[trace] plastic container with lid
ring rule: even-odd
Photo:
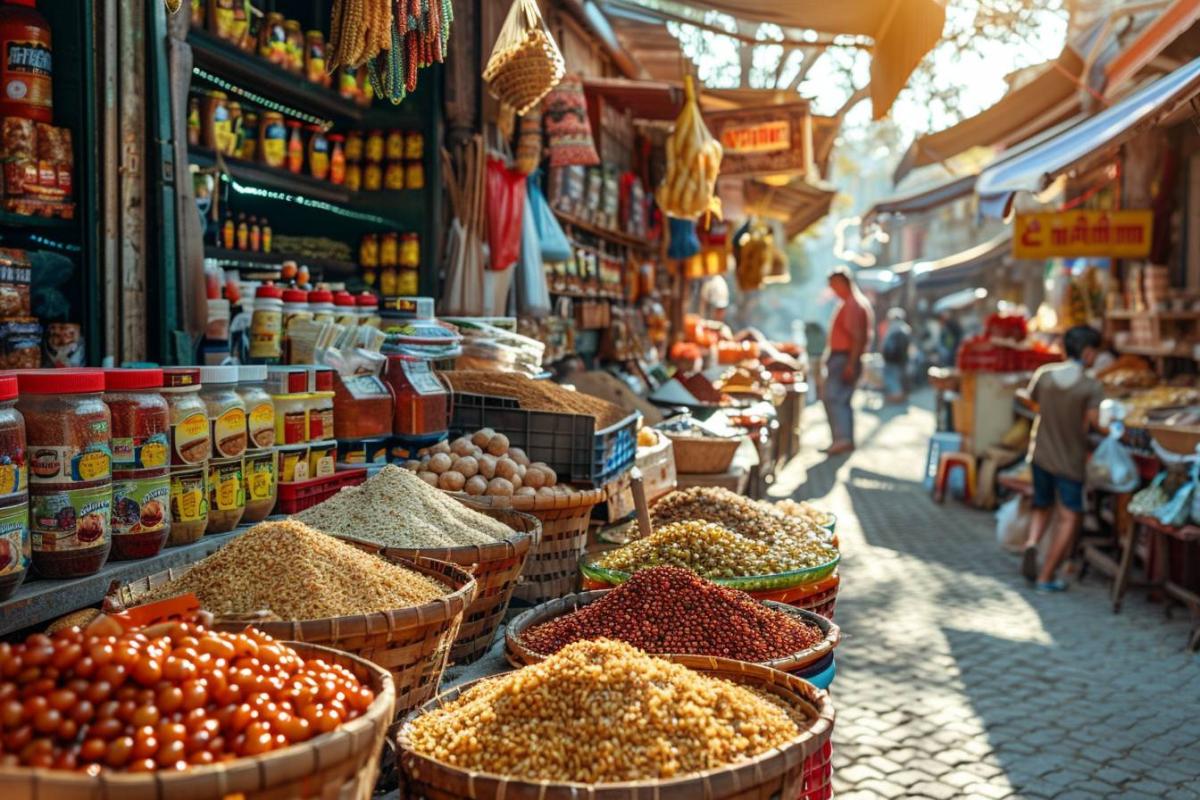
[[[270,369],[268,380],[268,391],[272,398],[275,410],[276,438],[276,446],[299,445],[306,444],[309,440],[309,419],[308,415],[310,404],[309,388],[310,374],[308,370],[302,367],[280,367]]]
[[[170,526],[169,515],[170,481],[169,476],[171,415],[169,403],[160,392],[163,382],[163,371],[159,369],[105,369],[105,401],[110,410],[112,422],[113,488],[112,515],[112,560],[142,559],[158,554],[168,538]]]
[[[357,297],[357,301],[359,312],[360,324],[378,328],[381,324],[381,319],[379,311],[379,302],[376,296],[368,292],[364,292]]]
[[[300,323],[313,320],[313,314],[308,301],[308,292],[300,289],[285,289],[282,294],[283,304],[284,359],[290,363],[288,340],[290,336],[297,333]]]
[[[32,563],[40,575],[51,578],[68,578],[95,574],[107,560],[111,545],[112,483],[111,415],[102,398],[106,379],[99,369],[28,370],[17,373],[20,394],[17,406],[25,420],[30,466],[30,508]]]
[[[26,461],[26,437],[23,417],[16,407],[18,384],[17,377],[10,375],[0,375],[0,602],[10,597],[24,580],[31,563],[31,543],[29,525],[28,480]]]
[[[235,366],[208,366],[199,368],[202,386],[200,395],[206,406],[209,425],[213,459],[229,459],[241,457],[247,448],[248,437],[247,432],[246,405],[237,392],[239,368]]]
[[[333,292],[326,290],[318,289],[308,293],[308,301],[309,309],[315,322],[334,322],[336,315]]]
[[[335,320],[337,324],[348,327],[359,325],[359,316],[357,310],[357,302],[354,296],[348,292],[340,291],[333,295],[333,301],[335,308]]]
[[[380,378],[374,375],[338,376],[334,380],[334,436],[337,440],[387,436],[392,432],[394,410],[393,394]]]
[[[246,506],[246,486],[244,472],[244,458],[240,456],[235,458],[213,459],[209,462],[208,490],[209,494],[207,533],[225,533],[235,529],[243,517]]]
[[[170,414],[170,463],[174,466],[189,466],[204,465],[211,454],[211,437],[206,404],[200,394],[201,388],[200,369],[195,367],[163,369],[162,393],[167,402]]]
[[[268,370],[265,365],[239,366],[237,392],[245,405],[248,437],[247,451],[266,449],[273,447],[276,440],[276,428],[274,403],[266,388]]]
[[[255,292],[254,309],[251,316],[249,352],[250,361],[261,364],[277,364],[283,353],[283,291],[275,285],[268,283],[258,287]]]
[[[0,116],[24,118],[47,124],[53,124],[53,66],[51,28],[48,22],[36,9],[36,0],[7,0],[0,8],[0,52],[4,53],[0,61]]]
[[[270,515],[275,506],[277,494],[276,463],[276,450],[272,448],[266,450],[248,451],[244,459],[245,499],[245,512],[242,518],[242,523],[255,523],[261,521]]]

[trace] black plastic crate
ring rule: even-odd
[[[512,447],[519,447],[535,462],[544,462],[554,469],[561,481],[600,487],[631,467],[636,457],[637,412],[604,430],[595,431],[595,418],[588,415],[524,410],[514,399],[454,393],[451,426],[452,437],[471,433],[486,427],[506,436]]]

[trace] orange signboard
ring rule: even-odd
[[[1153,211],[1147,210],[1097,211],[1093,210],[1075,210],[1063,212],[1018,213],[1014,223],[1013,256],[1022,259],[1039,259],[1057,257],[1143,258],[1149,255],[1153,230]]]
[[[704,119],[711,133],[724,148],[720,175],[745,177],[761,175],[802,175],[812,169],[812,123],[809,105],[806,101],[771,106],[706,113]]]

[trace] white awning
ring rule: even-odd
[[[980,199],[980,214],[1000,218],[1008,216],[1016,192],[1042,192],[1060,175],[1101,152],[1119,146],[1144,128],[1166,118],[1200,92],[1200,57],[1169,74],[1139,89],[1103,111],[1072,127],[1038,147],[984,169],[977,180],[976,191]]]

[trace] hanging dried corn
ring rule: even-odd
[[[565,73],[565,63],[557,45],[546,26],[535,0],[514,0],[483,73],[492,95],[521,115],[532,108],[561,81]]]
[[[397,105],[416,89],[419,69],[438,63],[443,63],[447,54],[450,26],[453,21],[453,9],[451,0],[389,0],[394,21],[390,31],[389,44],[368,61],[368,73],[374,93]]]
[[[331,26],[327,62],[327,69],[331,72],[339,66],[348,69],[355,69],[372,59],[383,50],[391,48],[391,31],[393,27],[393,0],[334,0],[331,18]]]
[[[674,130],[666,144],[667,166],[666,175],[656,194],[657,203],[664,213],[678,218],[693,219],[707,212],[720,213],[720,203],[715,194],[715,185],[719,172],[723,153],[721,145],[711,134],[703,121],[691,76],[685,76],[685,104],[676,121]]]

